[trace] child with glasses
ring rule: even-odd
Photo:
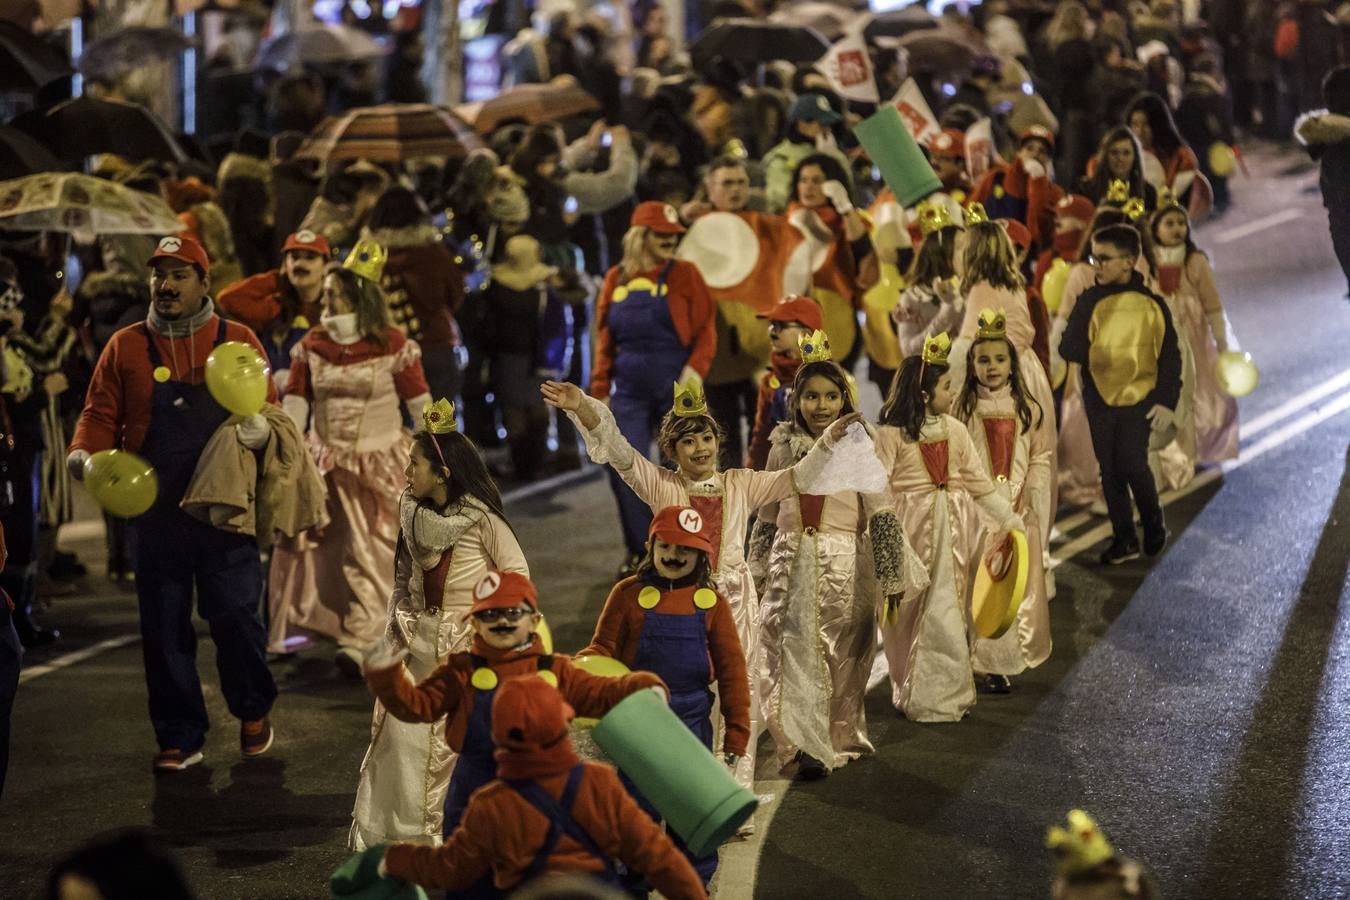
[[[1081,365],[1083,400],[1113,532],[1112,542],[1100,557],[1101,564],[1116,565],[1139,557],[1140,551],[1131,502],[1138,506],[1143,528],[1143,551],[1152,558],[1161,552],[1168,537],[1148,457],[1150,446],[1164,447],[1176,435],[1175,412],[1181,392],[1181,356],[1171,314],[1165,302],[1149,288],[1135,267],[1142,251],[1140,233],[1131,226],[1117,224],[1093,234],[1089,259],[1096,272],[1096,283],[1079,297],[1059,345],[1063,360]]]

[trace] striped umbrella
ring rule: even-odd
[[[481,134],[489,134],[502,124],[519,121],[531,124],[539,122],[560,120],[568,116],[601,109],[599,102],[582,88],[572,76],[560,76],[549,83],[517,85],[488,100],[456,106],[455,110]]]
[[[448,110],[429,104],[388,104],[351,109],[339,116],[328,118],[319,125],[297,152],[297,156],[327,162],[341,160],[365,159],[375,162],[394,162],[421,157],[463,155],[482,146],[482,142],[469,126]]]

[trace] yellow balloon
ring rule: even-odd
[[[1216,377],[1220,387],[1224,392],[1235,398],[1241,398],[1253,392],[1259,383],[1259,371],[1250,354],[1242,351],[1227,351],[1220,354],[1216,364]]]
[[[259,413],[266,401],[271,368],[254,347],[244,342],[228,341],[215,348],[206,360],[205,379],[209,392],[217,402],[231,413],[242,416],[251,416]]]
[[[611,677],[615,677],[628,674],[630,670],[623,662],[603,655],[593,654],[574,657],[572,661],[575,666],[593,675]]]
[[[1220,142],[1216,142],[1210,145],[1208,152],[1209,168],[1214,175],[1224,178],[1232,176],[1236,169],[1236,154],[1230,145]]]
[[[1066,260],[1056,258],[1046,273],[1042,282],[1041,294],[1050,315],[1056,315],[1061,305],[1066,284],[1070,269],[1070,265]]]
[[[535,632],[539,638],[542,647],[545,653],[552,653],[554,644],[550,629],[545,617],[541,614],[539,622]]]
[[[153,505],[158,492],[157,476],[153,467],[144,459],[135,454],[119,450],[105,450],[93,454],[84,464],[84,482],[91,495],[102,509],[113,516],[128,518],[143,514]]]

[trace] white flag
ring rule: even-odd
[[[993,140],[991,120],[987,117],[981,117],[965,132],[965,147],[967,168],[973,183],[978,183],[993,163],[1002,162]]]
[[[879,98],[870,56],[860,30],[856,30],[837,41],[815,65],[829,80],[834,90],[843,98],[868,103],[879,103]]]
[[[913,78],[907,78],[902,84],[891,103],[897,110],[907,129],[918,144],[925,146],[942,131],[937,120],[927,103]]]

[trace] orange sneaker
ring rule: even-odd
[[[240,740],[242,754],[246,757],[256,757],[265,753],[272,745],[274,738],[274,733],[268,717],[257,720],[245,720],[241,722]]]
[[[200,750],[189,753],[177,748],[172,748],[159,751],[153,759],[153,772],[177,772],[202,762],[204,756]]]

